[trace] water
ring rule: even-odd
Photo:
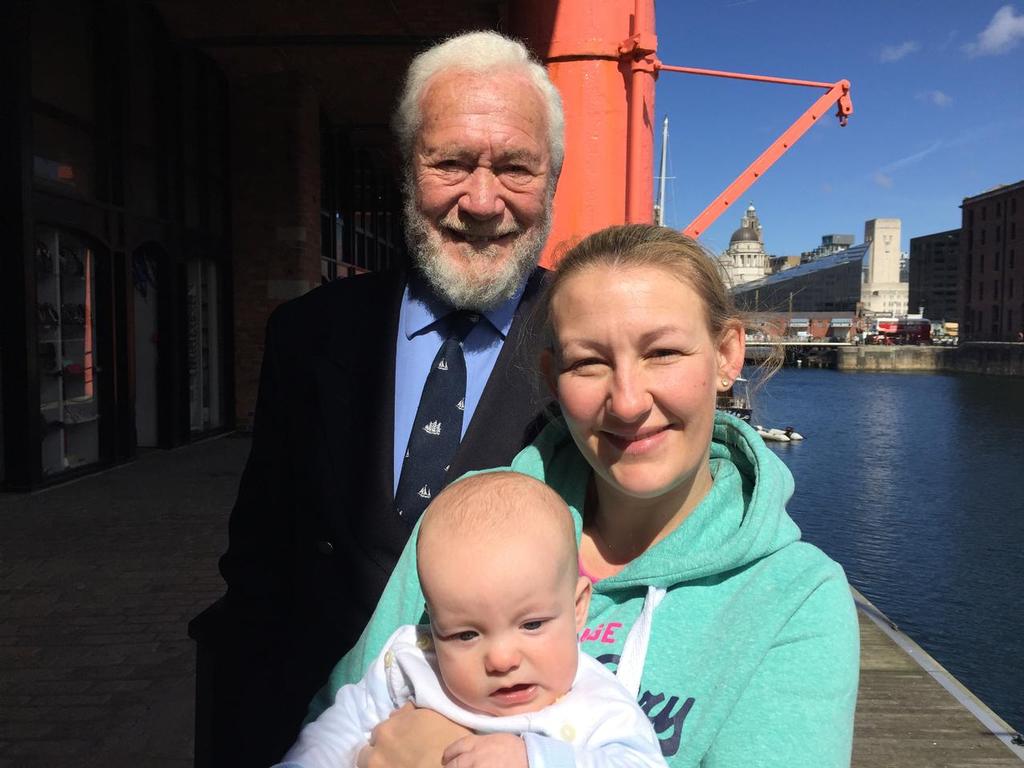
[[[1024,732],[1024,379],[954,374],[843,373],[829,370],[784,369],[755,395],[754,423],[777,427],[792,425],[807,438],[803,443],[770,444],[795,474],[797,490],[789,508],[807,538],[843,564],[851,583],[1014,728]]]

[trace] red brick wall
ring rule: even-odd
[[[319,102],[313,87],[295,74],[284,72],[241,77],[230,84],[231,182],[235,341],[234,357],[236,422],[243,428],[250,423],[255,404],[266,320],[277,305],[320,284],[320,157]]]

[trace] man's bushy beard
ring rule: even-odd
[[[497,247],[493,245],[478,249],[466,246],[462,253],[468,253],[469,268],[460,267],[444,256],[444,238],[416,206],[416,190],[410,182],[405,185],[404,221],[405,235],[413,263],[439,297],[453,308],[483,311],[491,309],[512,297],[537,264],[551,228],[551,192],[547,193],[543,211],[531,228],[515,236],[510,255],[505,262],[495,268],[494,262],[497,257]]]

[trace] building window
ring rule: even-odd
[[[1009,269],[1014,269],[1015,265],[1015,254],[1012,248],[1009,252]]]
[[[995,214],[997,218],[1001,215],[1001,204],[1000,202],[996,202],[995,209]]]
[[[996,242],[1001,242],[1001,225],[997,225],[996,228],[995,232],[996,236]]]
[[[979,282],[978,287],[978,299],[981,300],[983,299],[983,284]]]
[[[986,206],[982,206],[981,211],[981,220],[984,221],[987,219],[987,208]]]
[[[984,228],[982,228],[980,232],[980,244],[983,245],[986,243],[986,232]]]
[[[36,232],[35,259],[37,291],[37,344],[40,362],[40,420],[42,433],[41,458],[44,475],[52,475],[100,461],[99,422],[101,416],[98,393],[99,358],[97,351],[95,282],[95,253],[87,244],[62,230],[41,228]]]
[[[985,269],[984,253],[979,254],[979,273],[984,273]]]
[[[221,334],[219,328],[220,313],[218,263],[203,260],[189,260],[186,266],[187,281],[186,290],[187,351],[190,427],[192,434],[223,426],[222,356],[220,349]]]

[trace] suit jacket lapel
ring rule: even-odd
[[[476,409],[447,475],[449,482],[467,471],[507,464],[510,458],[536,436],[546,421],[542,413],[552,400],[541,380],[539,369],[539,356],[542,342],[542,319],[535,316],[546,270],[536,269],[529,278],[514,319]]]

